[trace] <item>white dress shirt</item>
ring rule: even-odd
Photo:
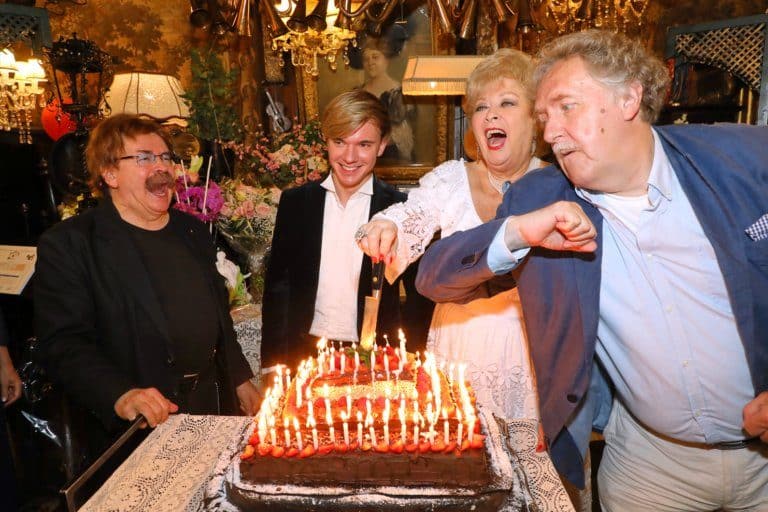
[[[358,341],[357,322],[357,302],[359,283],[363,254],[355,242],[354,235],[357,229],[368,221],[373,190],[373,175],[347,200],[346,206],[342,205],[336,192],[331,174],[320,184],[326,189],[321,252],[318,285],[314,315],[309,333],[314,336],[343,341]]]

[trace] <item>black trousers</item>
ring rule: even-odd
[[[12,454],[9,441],[6,417],[4,406],[0,403],[0,499],[3,503],[1,507],[3,511],[16,511],[18,508],[17,485],[13,463]]]

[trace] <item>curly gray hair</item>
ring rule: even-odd
[[[653,123],[657,120],[664,102],[670,79],[664,64],[638,41],[621,34],[605,30],[592,29],[562,36],[551,41],[540,49],[534,74],[534,82],[537,86],[557,62],[573,57],[581,57],[592,77],[604,85],[615,89],[637,82],[643,87],[643,94],[641,109],[641,118],[649,123]]]

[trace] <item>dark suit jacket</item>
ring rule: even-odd
[[[109,427],[119,425],[113,407],[117,399],[131,388],[155,387],[170,399],[182,376],[180,369],[176,368],[166,320],[138,251],[126,226],[111,201],[106,200],[98,207],[55,225],[40,238],[34,293],[35,327],[41,361],[54,383],[62,387],[73,400],[91,410]],[[227,293],[222,279],[215,269],[215,249],[206,226],[187,214],[172,210],[173,224],[193,255],[198,257],[218,307],[209,313],[218,319],[220,333],[215,358],[224,388],[222,410],[233,415],[237,411],[234,387],[253,376],[236,340],[228,307]]]
[[[313,318],[318,285],[326,191],[319,182],[311,182],[297,188],[284,191],[280,201],[266,275],[263,299],[262,363],[265,367],[284,362],[294,367],[302,359],[312,354],[317,340],[308,334]],[[382,290],[377,331],[380,336],[386,333],[393,342],[397,339],[397,329],[402,326],[411,347],[424,340],[431,316],[433,304],[416,293],[414,283],[417,266],[413,265],[400,279],[391,285],[385,282]],[[380,180],[374,178],[369,217],[392,204],[405,201],[406,195]],[[358,333],[361,327],[365,296],[371,295],[372,262],[369,257],[363,256],[358,292]],[[406,292],[406,304],[401,307],[398,288],[402,279]]]
[[[515,183],[505,195],[496,220],[436,242],[422,258],[417,286],[422,293],[438,301],[463,301],[483,293],[485,281],[496,279],[487,265],[488,247],[506,217],[534,210],[559,200],[575,201],[581,205],[598,230],[597,251],[592,254],[548,251],[542,248],[533,248],[526,259],[515,270],[537,377],[542,419],[546,434],[551,441],[552,458],[559,471],[576,483],[583,483],[580,452],[575,448],[584,440],[573,440],[565,427],[593,392],[593,364],[599,315],[602,244],[602,218],[596,208],[577,197],[570,183],[557,168],[551,167],[530,173]],[[741,125],[656,127],[669,160],[715,252],[727,286],[728,293],[757,394],[768,388],[768,240],[752,241],[744,230],[768,212],[768,128]],[[592,400],[595,410],[581,410],[591,425],[592,415],[605,410],[602,400]]]

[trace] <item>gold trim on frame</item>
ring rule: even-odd
[[[421,176],[430,171],[437,165],[446,160],[449,153],[449,128],[448,101],[446,97],[437,96],[435,107],[435,121],[437,150],[435,154],[435,161],[431,164],[422,164],[402,166],[386,166],[376,167],[376,176],[394,185],[411,185],[416,184]],[[315,118],[319,118],[318,79],[310,74],[302,66],[295,69],[299,103],[298,114],[300,122],[304,123]],[[447,47],[442,50],[438,23],[435,16],[430,14],[430,33],[432,50],[432,54],[443,54],[448,53]],[[432,9],[432,5],[425,1],[425,5]]]

